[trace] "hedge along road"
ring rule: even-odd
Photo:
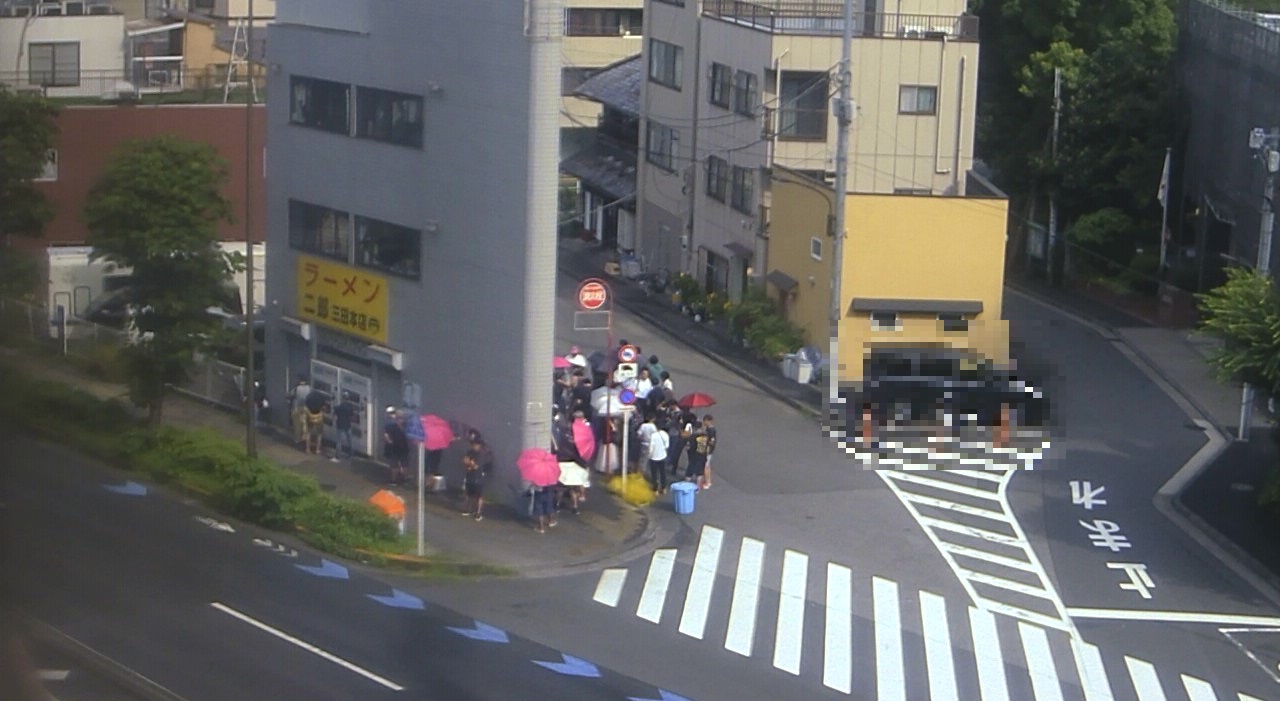
[[[234,698],[392,698],[509,699],[562,695],[593,699],[658,698],[662,692],[593,664],[570,651],[551,650],[420,599],[409,586],[388,584],[305,550],[294,559],[254,543],[268,534],[141,484],[69,451],[10,434],[4,474],[10,557],[3,570],[18,607],[180,697],[195,701]]]

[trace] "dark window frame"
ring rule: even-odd
[[[649,38],[648,77],[649,81],[677,91],[682,91],[683,65],[683,47],[654,38]]]
[[[354,219],[355,255],[355,264],[360,267],[416,281],[421,280],[423,231],[372,217],[356,215]],[[399,243],[390,243],[397,237],[404,237]]]
[[[643,10],[639,8],[608,8],[574,7],[565,9],[564,35],[570,37],[609,37],[639,35],[643,34]]]
[[[679,140],[679,134],[675,129],[654,121],[647,121],[646,127],[645,156],[647,161],[668,172],[674,172],[676,163]],[[655,148],[655,137],[658,133],[666,136],[666,151],[660,151]]]
[[[53,41],[51,42],[31,42],[27,43],[28,61],[28,79],[31,84],[43,87],[75,87],[81,85],[81,41]],[[75,63],[73,70],[69,65],[60,65],[60,61],[69,64],[69,58],[64,55],[70,53],[74,47]],[[42,52],[46,50],[49,52],[47,58],[36,56],[37,51]],[[37,67],[37,60],[43,65]]]
[[[755,109],[759,103],[759,76],[749,71],[737,70],[734,75],[732,98],[734,112],[741,115],[751,117],[755,117]]]
[[[711,66],[710,85],[708,96],[709,103],[729,110],[732,105],[734,71],[729,65],[713,62]]]
[[[342,135],[350,136],[352,127],[352,85],[300,75],[290,75],[290,100],[289,119],[291,124]]]
[[[424,100],[422,96],[365,86],[356,86],[356,137],[419,149],[423,149],[424,133]],[[376,111],[370,116],[369,111]]]
[[[779,139],[791,141],[826,141],[828,133],[829,103],[828,97],[830,83],[828,74],[824,72],[802,71],[783,71],[780,80],[777,114]]]
[[[354,246],[354,233],[351,213],[296,199],[289,199],[288,204],[288,231],[290,248],[318,255],[349,264]]]
[[[731,181],[732,185],[731,196],[731,207],[735,210],[745,214],[754,214],[754,206],[756,185],[755,180],[756,169],[742,166],[733,166],[731,172]]]
[[[726,202],[728,197],[729,165],[727,161],[711,154],[707,161],[707,195],[711,198],[721,202]]]
[[[899,114],[904,115],[928,116],[937,115],[937,96],[938,90],[937,86],[921,85],[900,85],[898,107]],[[910,100],[915,106],[909,109],[904,109],[904,102],[906,102],[910,90],[912,96]],[[927,106],[922,107],[921,99],[923,95],[930,95]]]

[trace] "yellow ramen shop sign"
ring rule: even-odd
[[[349,334],[385,344],[388,337],[389,284],[387,279],[355,268],[309,256],[298,256],[298,313],[300,317]]]

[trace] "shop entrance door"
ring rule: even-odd
[[[352,442],[354,451],[367,456],[374,455],[372,422],[373,416],[372,405],[372,382],[369,377],[317,360],[311,360],[311,383],[313,391],[323,391],[330,399],[335,407],[345,393],[350,395],[357,408],[352,427]],[[327,417],[324,431],[325,439],[336,444],[336,431],[334,427],[332,414]]]

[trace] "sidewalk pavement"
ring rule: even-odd
[[[523,576],[532,577],[568,574],[627,560],[650,546],[657,535],[648,510],[672,510],[665,500],[641,509],[629,506],[597,484],[592,488],[580,514],[561,512],[557,527],[544,534],[537,533],[522,506],[528,501],[496,480],[487,490],[483,521],[477,522],[461,513],[466,505],[461,491],[461,448],[456,444],[446,452],[442,468],[449,490],[440,494],[428,494],[424,500],[425,543],[428,555],[452,561],[479,562],[508,568]],[[291,437],[272,427],[262,427],[257,436],[258,455],[285,468],[314,477],[325,491],[363,502],[381,489],[391,489],[407,502],[405,532],[412,537],[417,531],[417,495],[413,488],[387,486],[388,468],[368,459],[334,461],[327,457],[308,455],[292,443]],[[36,377],[71,385],[100,398],[120,398],[128,405],[125,387],[89,377],[59,359],[41,358],[0,348],[6,361]],[[235,415],[202,400],[175,393],[166,400],[163,423],[186,428],[206,427],[243,443],[247,430]]]

